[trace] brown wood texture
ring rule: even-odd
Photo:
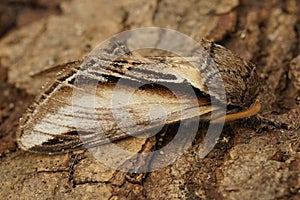
[[[151,0],[105,1],[81,0],[51,1],[15,0],[0,4],[0,155],[0,196],[6,199],[298,199],[300,194],[300,61],[300,9],[298,0],[251,1],[243,0],[213,1],[199,0],[181,1],[163,0],[157,1]],[[99,43],[117,32],[145,26],[156,26],[174,29],[186,34],[197,40],[204,38],[212,40],[224,46],[244,58],[256,64],[262,87],[261,96],[262,110],[259,115],[248,119],[235,121],[227,124],[214,148],[208,155],[201,159],[198,155],[204,130],[200,130],[191,148],[171,165],[154,172],[143,174],[131,174],[114,170],[100,163],[89,152],[77,152],[59,155],[44,155],[21,151],[16,145],[15,133],[21,116],[39,92],[41,85],[54,79],[56,70],[51,71],[54,66],[70,61],[81,59]],[[159,143],[152,139],[146,141],[142,139],[120,141],[120,146],[125,147],[134,152],[142,151],[146,152]],[[168,127],[168,133],[176,132],[176,127]],[[45,77],[41,72],[47,69],[49,73]]]

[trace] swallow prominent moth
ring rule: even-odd
[[[124,52],[120,57],[113,59],[108,56],[89,56],[83,60],[75,61],[62,65],[64,69],[52,84],[47,86],[34,103],[21,118],[17,134],[17,140],[20,147],[25,150],[40,152],[62,152],[83,147],[83,143],[77,132],[83,133],[85,142],[91,146],[97,146],[109,141],[119,140],[128,137],[128,134],[135,136],[166,125],[189,119],[205,120],[217,123],[223,120],[228,121],[250,116],[260,111],[260,104],[258,99],[259,91],[259,83],[255,65],[240,58],[227,49],[212,42],[202,40],[201,42],[206,56],[190,57],[173,57],[169,56],[155,57],[146,57],[128,51],[125,44],[113,44],[103,53]],[[115,96],[116,86],[122,92],[132,91],[127,104],[122,104],[122,95]],[[210,114],[224,106],[228,108],[226,114],[211,118]],[[81,92],[80,88],[74,97],[74,89],[78,89],[77,79],[84,80],[85,90]],[[220,77],[226,93],[226,98],[223,97],[218,88],[220,83],[214,78]],[[84,104],[74,103],[74,98],[78,99]],[[104,133],[105,137],[96,137],[100,132]],[[212,105],[211,98],[220,103]],[[216,70],[210,70],[213,62]],[[88,103],[89,99],[93,99],[92,103]],[[158,111],[152,110],[158,106]],[[176,90],[176,95],[172,90]],[[183,117],[182,112],[186,113]]]

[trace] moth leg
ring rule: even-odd
[[[229,114],[225,116],[218,118],[212,121],[212,123],[219,123],[223,121],[227,122],[232,121],[238,119],[249,117],[256,114],[260,111],[261,107],[261,103],[260,103],[259,99],[255,99],[257,100],[252,104],[250,108],[247,109],[237,113]],[[225,117],[225,121],[224,119]]]

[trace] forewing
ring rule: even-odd
[[[111,61],[93,58],[89,58],[79,67],[75,67],[66,74],[60,76],[53,84],[46,88],[45,92],[38,98],[34,106],[21,119],[18,131],[18,142],[20,147],[26,150],[30,150],[42,152],[59,152],[67,150],[81,148],[83,143],[88,146],[96,146],[111,141],[142,134],[146,134],[152,130],[159,130],[162,126],[180,121],[194,118],[196,119],[219,108],[212,107],[208,98],[204,96],[196,98],[196,101],[190,101],[195,98],[195,94],[188,92],[184,89],[193,85],[187,77],[188,71],[185,71],[186,75],[180,77],[179,70],[173,70],[175,65],[179,69],[178,63],[173,65],[171,62],[160,62],[156,59],[147,58],[143,59],[136,58],[130,54],[126,63],[123,59]],[[119,90],[125,93],[134,89],[134,93],[131,95],[127,105],[112,104],[117,101],[119,97],[121,101],[123,96],[115,97],[116,86],[123,82],[120,80],[125,80],[125,84],[121,84],[121,90],[118,85]],[[172,91],[168,88],[158,86],[163,83],[171,85],[178,91]],[[136,83],[150,85],[149,87],[134,88]],[[159,105],[160,112],[156,112],[154,116],[151,110]],[[194,71],[190,71],[190,74],[198,76]],[[187,70],[195,70],[191,67],[186,67]],[[82,84],[78,79],[85,80]]]

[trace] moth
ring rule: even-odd
[[[155,57],[145,57],[135,53],[129,52],[124,44],[113,44],[101,53],[105,55],[112,54],[116,51],[125,53],[120,57],[112,60],[110,56],[90,56],[83,60],[75,61],[59,66],[60,73],[54,82],[47,86],[34,103],[21,118],[17,132],[17,141],[20,148],[24,150],[49,153],[60,152],[82,148],[83,143],[77,132],[81,132],[84,138],[85,143],[92,147],[131,136],[136,136],[152,130],[158,131],[162,126],[175,123],[179,121],[191,119],[212,121],[212,123],[219,123],[223,120],[228,121],[251,116],[260,111],[259,95],[260,87],[255,65],[240,58],[227,49],[210,41],[202,40],[201,43],[207,56],[189,57],[184,58],[167,56]],[[127,105],[117,103],[122,100],[122,95],[113,106],[112,100],[117,86],[120,92],[133,91]],[[219,85],[215,82],[217,76],[221,77],[226,93],[226,100],[219,93]],[[226,115],[220,115],[211,120],[210,114],[214,111],[218,111],[223,106],[227,107]],[[84,80],[85,90],[81,91],[76,80]],[[78,99],[84,103],[84,106],[74,102],[74,98]],[[158,112],[151,112],[152,108],[159,105]],[[217,70],[210,70],[212,61]],[[97,137],[100,130],[105,136]],[[74,89],[78,89],[77,96],[74,97]],[[93,104],[87,103],[88,99],[93,99]],[[177,90],[177,97],[170,88]],[[214,105],[210,102],[213,100],[220,103]],[[192,88],[192,92],[188,92],[187,88]],[[128,123],[122,119],[128,117]],[[196,100],[191,100],[196,94]],[[184,110],[184,117],[180,116]],[[191,63],[198,66],[194,68]],[[180,104],[178,100],[178,94],[180,98]],[[210,82],[211,88],[207,86]],[[121,114],[127,112],[126,116]]]

